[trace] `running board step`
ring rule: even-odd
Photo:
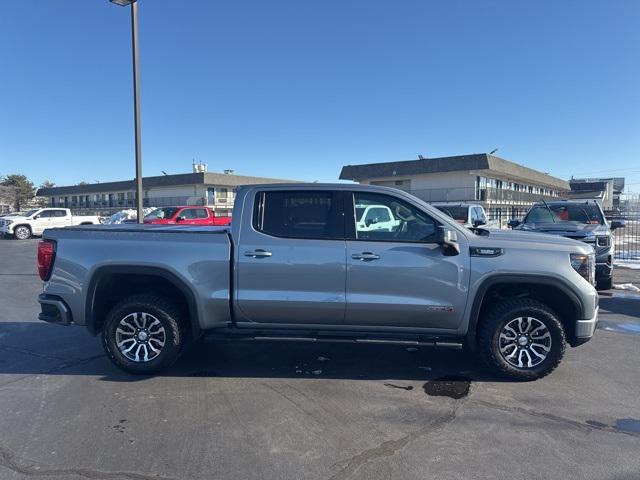
[[[463,344],[461,342],[424,339],[381,338],[375,337],[363,337],[319,336],[296,336],[274,335],[251,335],[232,333],[208,333],[205,338],[216,340],[245,341],[296,342],[317,343],[315,342],[340,343],[377,344],[428,347],[434,347],[440,349],[452,349],[459,350],[463,348]]]

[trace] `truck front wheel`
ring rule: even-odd
[[[597,290],[609,290],[613,288],[613,277],[609,277],[607,278],[598,280],[596,286]]]
[[[25,225],[20,225],[14,229],[14,235],[16,239],[21,240],[26,240],[30,238],[32,234],[32,232],[29,226]]]
[[[180,310],[173,304],[161,296],[149,294],[128,297],[117,304],[107,315],[102,332],[103,347],[114,364],[126,372],[145,375],[159,372],[167,368],[176,361],[181,352],[185,337],[185,333],[181,326]]]
[[[542,303],[528,298],[515,298],[502,301],[490,308],[480,324],[478,340],[479,350],[485,362],[495,371],[501,375],[516,380],[534,380],[546,376],[558,366],[565,352],[566,342],[563,326],[551,309]]]

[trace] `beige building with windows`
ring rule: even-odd
[[[236,175],[230,171],[223,173],[216,173],[204,171],[199,171],[191,173],[148,177],[143,178],[144,207],[152,207],[186,205],[206,205],[213,209],[217,216],[229,216],[233,207],[236,187],[243,185],[266,183],[291,183],[291,180]],[[40,189],[37,194],[47,198],[47,204],[52,207],[63,207],[82,212],[91,211],[103,214],[136,207],[135,180],[121,181],[46,188]]]
[[[415,160],[343,166],[339,179],[350,180],[365,184],[391,186],[408,192],[428,202],[466,202],[480,203],[486,208],[499,208],[506,209],[520,206],[525,207],[543,199],[556,199],[570,190],[569,182],[489,154],[472,154],[468,155],[434,158],[422,158]]]

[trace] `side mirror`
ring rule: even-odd
[[[366,226],[368,227],[372,225],[377,223],[377,219],[373,218],[370,218],[365,221]]]
[[[477,219],[473,221],[473,227],[478,227],[486,224],[486,221],[482,219]]]
[[[181,222],[185,220],[185,217],[183,216],[179,216],[177,217],[176,218],[176,222]]]
[[[622,228],[626,225],[624,220],[612,220],[610,224],[610,229],[613,230],[617,229],[618,228]]]
[[[457,255],[460,253],[460,248],[457,239],[457,232],[443,226],[438,226],[436,232],[436,242],[442,246],[444,255],[450,255],[448,256]]]
[[[516,219],[512,219],[508,221],[508,226],[513,229],[515,227],[519,226],[521,223],[521,221]]]

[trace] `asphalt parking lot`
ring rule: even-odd
[[[197,343],[168,374],[150,378],[133,377],[119,371],[105,357],[98,340],[79,327],[61,327],[38,322],[36,297],[42,287],[35,268],[36,241],[0,240],[0,479],[50,478],[55,479],[428,479],[640,479],[640,297],[611,293],[601,298],[601,322],[593,340],[580,348],[569,350],[560,368],[544,380],[527,383],[504,382],[489,375],[475,359],[456,352],[445,353],[391,346]]]

